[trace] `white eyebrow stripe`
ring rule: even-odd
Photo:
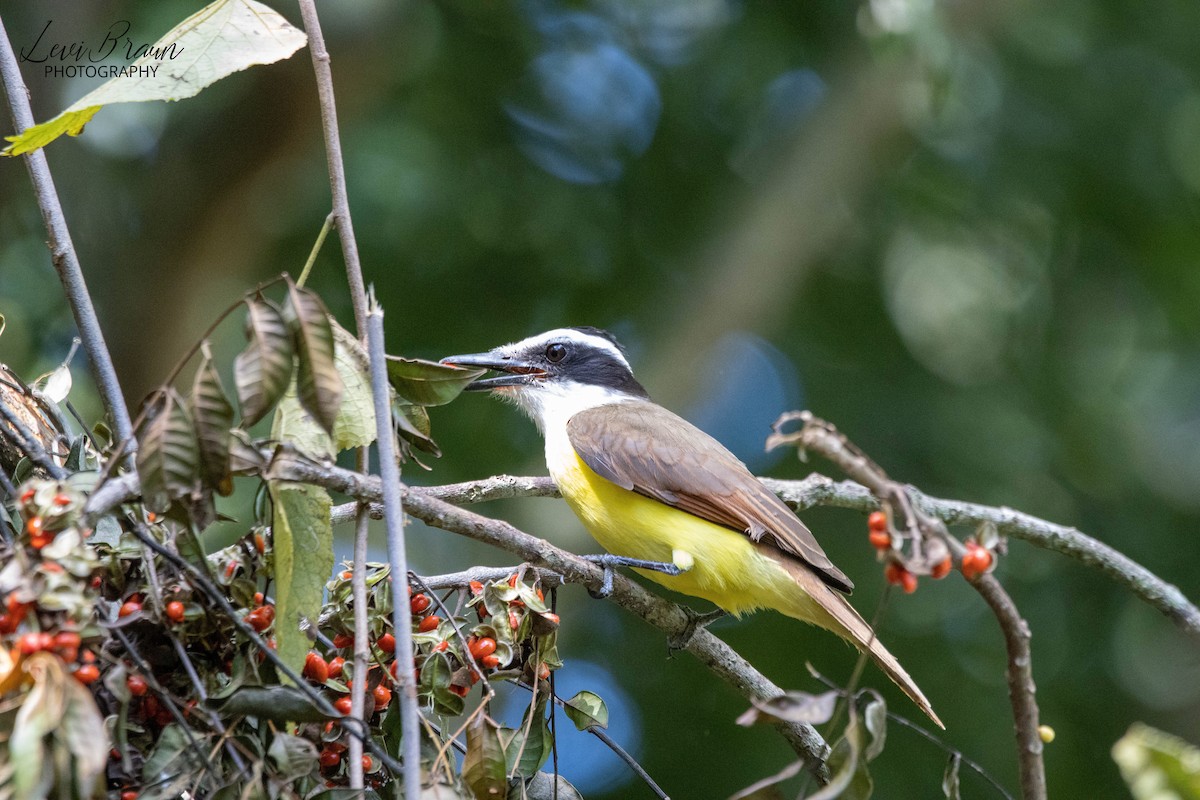
[[[555,341],[571,341],[589,347],[606,351],[626,367],[631,367],[621,350],[607,339],[598,335],[587,334],[577,330],[568,328],[561,328],[545,332],[505,346],[501,349],[507,352],[514,353],[530,349],[539,349]]]

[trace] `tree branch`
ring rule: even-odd
[[[491,519],[457,507],[418,487],[406,487],[403,503],[406,512],[430,525],[477,540],[514,554],[533,565],[551,570],[566,581],[598,589],[604,576],[601,568],[544,540],[521,531],[506,522]],[[367,501],[378,502],[381,497],[380,481],[335,466],[318,464],[285,448],[278,448],[267,470],[271,479],[311,483]],[[684,649],[747,698],[767,699],[779,696],[783,691],[759,672],[732,648],[706,630],[698,630]],[[679,606],[651,593],[618,574],[614,579],[611,601],[640,617],[669,636],[678,636],[689,628],[689,617]],[[824,762],[828,749],[821,735],[808,724],[785,724],[777,728],[818,779],[827,780]]]
[[[27,153],[24,157],[47,232],[52,261],[63,287],[92,370],[100,396],[113,425],[113,429],[118,441],[128,441],[127,452],[134,450],[131,421],[111,358],[83,274],[48,165],[44,151],[40,148]],[[0,19],[0,70],[15,131],[19,134],[34,125],[28,93],[20,73],[19,66],[3,25]]]
[[[1006,674],[1016,733],[1022,793],[1025,800],[1045,800],[1047,794],[1042,754],[1043,746],[1038,730],[1039,714],[1031,666],[1030,629],[999,581],[988,573],[967,580],[979,593],[992,610],[1003,633],[1008,657]],[[906,487],[894,481],[860,449],[831,424],[815,417],[809,411],[798,414],[782,416],[775,426],[776,432],[767,443],[770,449],[772,441],[796,445],[802,452],[813,450],[833,462],[848,475],[868,488],[877,499],[901,513],[910,531],[914,528],[922,537],[935,537],[945,542],[958,559],[965,550],[961,542],[949,534],[944,522],[912,504]],[[780,425],[792,419],[803,421],[803,428],[795,434],[780,434]]]

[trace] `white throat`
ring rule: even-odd
[[[566,425],[572,416],[582,411],[599,406],[639,399],[609,388],[570,381],[552,381],[546,383],[500,392],[502,396],[513,401],[533,420],[548,442],[553,437],[565,434]]]

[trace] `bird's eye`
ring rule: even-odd
[[[552,363],[557,363],[562,361],[567,355],[567,349],[562,343],[553,343],[546,348],[545,355],[548,360]]]

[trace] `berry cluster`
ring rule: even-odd
[[[482,680],[526,679],[530,682],[549,679],[550,670],[560,665],[553,642],[560,619],[546,605],[543,590],[513,574],[507,579],[488,583],[472,582],[465,590],[453,590],[439,602],[426,593],[408,590],[407,599],[411,619],[415,669],[413,677],[419,700],[427,710],[444,715],[460,715],[472,687]],[[308,654],[303,671],[304,678],[328,691],[334,708],[341,714],[351,714],[351,690],[360,677],[354,674],[355,637],[352,632],[351,570],[343,570],[328,586],[331,600],[321,618],[320,628],[331,633],[332,650],[324,654],[314,650]],[[370,641],[363,718],[374,728],[383,728],[398,686],[398,660],[394,658],[397,642],[389,624],[393,585],[386,565],[369,564]],[[348,735],[336,721],[309,728],[307,732],[318,743],[320,772],[329,787],[346,786]],[[369,756],[364,756],[364,771],[371,785],[380,786],[386,780]],[[445,611],[452,606],[475,608],[475,620]],[[456,594],[467,602],[455,601]]]
[[[874,511],[868,517],[868,540],[877,551],[881,559],[886,561],[884,572],[885,579],[889,584],[901,587],[905,593],[914,593],[918,587],[918,574],[929,574],[934,580],[943,578],[953,569],[953,560],[944,543],[936,540],[924,542],[924,547],[919,557],[906,557],[902,550],[908,536],[894,529],[886,511]],[[968,580],[972,580],[994,568],[995,560],[992,549],[971,538],[966,543],[966,551],[961,561],[961,571]]]

